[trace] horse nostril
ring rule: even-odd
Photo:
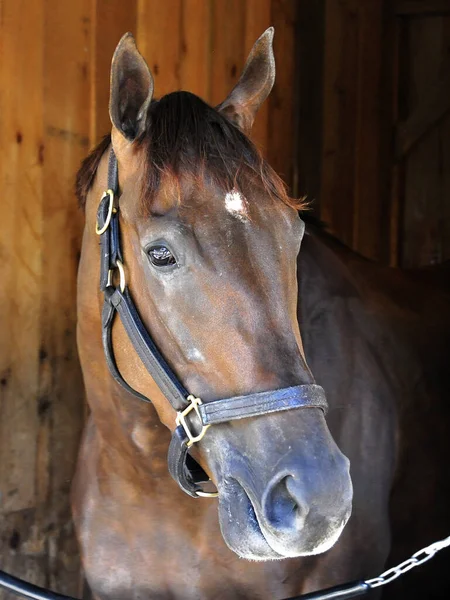
[[[299,489],[292,475],[287,475],[282,477],[269,488],[264,500],[264,514],[268,525],[278,530],[283,529],[300,529],[303,525],[309,509],[302,497]]]

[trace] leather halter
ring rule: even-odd
[[[327,403],[324,391],[320,386],[313,384],[300,385],[282,389],[217,400],[204,403],[185,389],[158,349],[142,321],[127,287],[120,240],[119,209],[118,162],[111,148],[108,167],[108,188],[102,197],[98,208],[96,231],[101,241],[100,288],[104,295],[102,315],[102,338],[106,361],[111,375],[125,390],[144,402],[151,403],[150,399],[133,389],[121,376],[115,360],[112,341],[112,326],[117,312],[139,357],[157,385],[177,413],[176,424],[169,447],[168,466],[170,474],[183,490],[192,497],[206,497],[217,496],[217,492],[211,493],[203,491],[200,483],[209,479],[189,454],[189,447],[201,440],[210,426],[215,424],[288,410],[307,407],[319,408],[326,412]],[[113,284],[113,274],[119,271],[119,286]]]

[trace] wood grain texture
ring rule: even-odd
[[[91,113],[90,118],[90,145],[94,146],[110,129],[110,121],[108,112],[109,96],[109,85],[111,61],[115,48],[121,37],[127,32],[132,32],[136,39],[137,33],[137,0],[128,0],[124,2],[120,0],[91,0],[91,42],[90,55],[91,59],[90,70],[90,95],[91,99],[90,106]]]
[[[0,164],[5,206],[5,218],[1,220],[1,251],[4,282],[1,292],[5,308],[3,315],[5,327],[2,331],[3,342],[1,350],[2,393],[1,446],[1,506],[2,512],[32,508],[35,504],[35,479],[23,477],[23,468],[34,471],[35,461],[37,414],[36,407],[39,369],[38,362],[40,293],[42,266],[42,257],[39,251],[42,241],[42,166],[37,158],[42,140],[42,116],[43,104],[40,84],[42,76],[42,56],[34,51],[34,47],[42,45],[42,30],[35,27],[35,20],[39,21],[42,8],[39,4],[23,19],[23,3],[4,2],[1,28],[2,48],[1,79],[2,97],[1,113],[2,159]],[[23,35],[27,41],[24,49],[20,39]],[[31,97],[23,91],[33,89]],[[38,252],[30,252],[33,247]]]
[[[380,94],[383,34],[383,4],[377,0],[372,0],[362,3],[352,0],[331,0],[326,4],[325,27],[324,107],[322,177],[320,203],[320,216],[329,226],[331,231],[342,241],[365,256],[379,260],[381,253],[380,245],[382,222],[380,195]]]
[[[214,105],[221,103],[227,96],[238,80],[246,57],[244,50],[245,22],[245,3],[240,0],[213,0],[212,11],[211,82],[211,91],[210,102]]]
[[[180,71],[180,88],[191,92],[199,96],[209,102],[211,95],[210,81],[212,32],[211,22],[212,14],[212,0],[185,0],[182,4],[181,32],[180,49],[181,56]]]
[[[381,60],[380,113],[380,146],[379,150],[380,164],[380,181],[379,185],[380,195],[379,199],[381,219],[380,252],[380,259],[382,263],[393,267],[398,266],[399,258],[400,210],[402,188],[401,165],[395,164],[394,151],[394,145],[392,141],[392,132],[393,124],[398,122],[399,108],[399,62],[400,20],[395,18],[394,9],[392,3],[384,3],[382,23],[383,37]]]
[[[450,50],[450,16],[415,12],[412,17],[396,15],[394,5],[378,0],[328,0],[325,5],[322,94],[314,107],[300,98],[299,161],[307,155],[309,141],[314,157],[321,148],[316,167],[307,160],[297,168],[305,175],[305,185],[315,180],[314,188],[320,190],[318,214],[340,240],[366,257],[392,265],[419,266],[439,262],[448,256],[444,250],[447,246],[446,176],[448,135]],[[299,14],[311,18],[318,5],[306,0]],[[309,70],[301,64],[310,61],[305,47],[300,56],[300,83]],[[397,123],[396,158],[393,132]],[[300,191],[308,191],[299,181]],[[314,141],[314,133],[323,140]],[[313,72],[321,71],[318,64]]]
[[[383,4],[377,0],[370,0],[358,4],[358,56],[356,114],[357,121],[355,143],[355,179],[354,183],[355,195],[353,214],[353,232],[352,247],[361,254],[376,260],[381,259],[382,223],[384,215],[380,184],[381,176],[380,166],[381,132],[384,124],[381,119],[381,74],[383,45],[385,41],[383,26]]]
[[[41,363],[43,370],[48,368],[49,388],[46,400],[50,428],[49,453],[50,489],[46,513],[49,523],[58,524],[48,532],[49,556],[49,584],[68,594],[76,594],[79,580],[79,564],[73,532],[68,497],[72,475],[74,471],[84,415],[84,391],[76,347],[76,278],[83,219],[72,190],[76,172],[89,147],[90,89],[90,66],[91,8],[89,0],[81,0],[75,3],[62,3],[57,0],[45,0],[44,82],[44,129],[46,136],[44,164],[43,192],[45,200],[43,216],[43,241],[42,252],[45,278],[41,298]],[[64,586],[61,586],[60,573],[64,573]]]
[[[68,4],[47,0],[31,3],[5,0],[2,4],[1,35],[2,44],[0,77],[2,90],[1,101],[1,179],[7,209],[2,224],[2,300],[4,304],[0,350],[2,379],[1,460],[0,487],[2,494],[0,507],[2,567],[39,584],[54,586],[67,593],[78,594],[79,562],[72,529],[68,496],[83,420],[84,392],[76,354],[75,331],[76,274],[82,218],[72,191],[75,173],[89,146],[90,1]]]
[[[448,168],[449,128],[449,115],[443,118],[438,108],[443,106],[441,98],[437,103],[430,100],[430,93],[446,87],[450,63],[450,17],[413,18],[405,24],[407,39],[407,50],[400,68],[404,71],[406,122],[421,122],[421,139],[416,141],[415,146],[409,145],[409,151],[404,159],[404,190],[402,225],[401,264],[406,267],[416,267],[438,263],[449,257],[448,250],[448,176],[446,172]],[[424,127],[425,120],[429,126]]]
[[[296,53],[295,35],[297,24],[297,2],[293,0],[272,0],[271,15],[272,24],[275,28],[275,41],[274,48],[277,73],[275,84],[269,99],[269,126],[267,156],[271,165],[281,176],[291,188],[293,177],[293,153],[295,130],[294,125],[294,93],[295,63]]]
[[[155,0],[138,0],[138,10],[137,43],[140,51],[146,60],[154,78],[154,89],[155,97],[159,98],[166,94],[180,89],[181,85],[181,19],[182,15],[181,0],[169,0],[165,1]]]
[[[295,84],[295,109],[297,113],[294,153],[294,194],[308,197],[315,215],[320,216],[320,207],[323,141],[323,100],[325,25],[325,0],[317,0],[313,2],[309,1],[301,2],[298,9],[298,25],[296,33],[297,54]]]
[[[294,44],[294,27],[296,7],[294,0],[258,0],[171,0],[165,3],[137,0],[137,39],[139,48],[146,59],[155,79],[155,98],[182,88],[196,94],[214,106],[223,101],[237,82],[252,46],[258,37],[271,25],[275,25],[275,51],[278,55],[276,84],[270,100],[262,106],[256,118],[251,137],[288,180],[292,179],[293,115]]]
[[[359,60],[359,38],[358,7],[355,2],[334,0],[329,0],[326,5],[325,28],[325,55],[324,88],[323,161],[321,195],[321,218],[328,223],[331,231],[342,241],[351,247],[353,242],[353,214],[355,202],[355,145],[357,129],[357,111]]]
[[[39,346],[41,333],[40,312],[40,300],[42,281],[42,226],[43,196],[42,189],[43,167],[40,159],[43,141],[42,53],[36,50],[42,47],[43,38],[42,21],[43,2],[36,1],[31,7],[25,1],[3,0],[1,6],[0,33],[0,179],[2,186],[3,217],[0,221],[0,248],[2,284],[0,294],[2,305],[0,356],[0,552],[2,568],[27,576],[33,581],[43,584],[46,580],[46,548],[43,521],[37,517],[41,491],[46,492],[46,477],[40,479],[37,460],[39,443]],[[10,594],[0,591],[0,599],[11,598]]]
[[[400,16],[439,16],[443,14],[450,13],[450,8],[448,0],[394,0],[395,10],[396,14]]]
[[[422,99],[420,103],[410,115],[407,120],[398,124],[396,130],[396,156],[398,160],[405,156],[416,143],[421,139],[423,135],[450,111],[450,74],[448,73],[433,85],[428,88],[426,97]]]

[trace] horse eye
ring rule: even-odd
[[[147,252],[151,261],[154,266],[158,267],[162,267],[171,266],[176,264],[176,260],[172,253],[166,246],[162,245],[156,245],[149,248]]]

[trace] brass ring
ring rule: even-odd
[[[105,223],[103,227],[99,228],[97,220],[96,225],[96,235],[102,235],[108,228],[112,218],[114,201],[114,194],[113,190],[109,189],[104,192],[101,201],[108,195],[110,200],[109,205],[107,217]]]
[[[219,496],[219,493],[217,492],[209,492],[197,491],[196,494],[200,497],[210,498],[214,498]]]
[[[120,281],[119,279],[119,284],[121,292],[123,293],[125,289],[126,283],[125,273],[123,264],[120,260],[116,260],[116,265],[119,271]]]

